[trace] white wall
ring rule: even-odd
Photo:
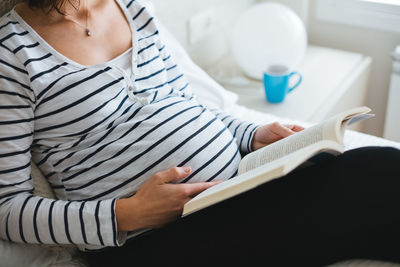
[[[382,137],[385,118],[387,99],[390,82],[390,77],[392,70],[392,63],[390,55],[396,46],[400,44],[400,34],[344,25],[324,22],[316,19],[316,0],[311,0],[309,13],[308,24],[309,38],[311,43],[326,46],[362,53],[373,58],[370,82],[368,87],[367,104],[377,116],[373,119],[367,121],[365,130],[369,133]]]
[[[177,0],[152,0],[155,6],[156,14],[161,22],[172,32],[183,45],[195,62],[202,67],[207,67],[212,65],[228,52],[229,47],[227,41],[231,26],[239,13],[252,4],[255,0],[203,0],[199,1]],[[205,40],[191,46],[188,41],[188,31],[187,29],[188,19],[199,12],[207,10],[211,8],[215,8],[217,16],[217,30]]]

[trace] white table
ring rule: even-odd
[[[277,104],[273,104],[266,101],[262,83],[261,81],[251,80],[245,77],[234,62],[233,58],[229,55],[220,61],[220,63],[206,70],[210,75],[218,81],[226,88],[238,94],[239,98],[238,103],[260,111],[270,113],[282,117],[292,118],[292,119],[317,123],[329,117],[352,107],[365,105],[365,99],[370,70],[371,58],[356,53],[316,46],[309,46],[305,57],[301,65],[298,70],[303,76],[303,81],[301,85],[288,95],[283,103]],[[362,130],[362,124],[357,124],[356,130]]]

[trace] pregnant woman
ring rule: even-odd
[[[285,177],[181,219],[183,205],[197,194],[219,182],[235,176],[241,156],[302,130],[301,126],[276,123],[260,126],[241,121],[218,109],[207,107],[192,94],[190,85],[159,35],[156,21],[138,0],[26,0],[0,19],[0,237],[14,242],[45,244],[72,244],[78,246],[91,266],[109,266],[116,263],[147,266],[166,264],[182,265],[251,264],[262,262],[271,266],[320,266],[342,259],[358,257],[398,261],[400,256],[391,242],[400,238],[400,218],[397,208],[400,203],[400,183],[398,179],[400,151],[390,148],[366,148],[350,151],[333,159],[295,172]],[[54,190],[58,200],[46,199],[34,195],[30,169],[30,158],[39,166]]]

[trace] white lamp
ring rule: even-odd
[[[304,57],[307,46],[307,35],[305,27],[300,18],[290,9],[282,4],[268,2],[254,5],[244,12],[238,19],[234,26],[231,38],[231,48],[234,58],[245,74],[252,78],[259,80],[263,79],[263,72],[271,65],[281,65],[285,66],[290,70],[295,69],[301,62]]]

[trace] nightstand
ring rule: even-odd
[[[371,62],[371,58],[360,54],[330,48],[315,46],[309,46],[303,62],[297,70],[303,75],[303,80],[302,84],[286,97],[284,102],[277,104],[273,104],[266,101],[262,81],[252,80],[244,76],[230,55],[226,56],[216,65],[206,70],[211,76],[227,89],[239,94],[238,104],[260,111],[291,119],[316,123],[347,109],[354,107],[366,105],[365,101],[370,70]],[[362,130],[362,123],[356,125],[351,129]]]

